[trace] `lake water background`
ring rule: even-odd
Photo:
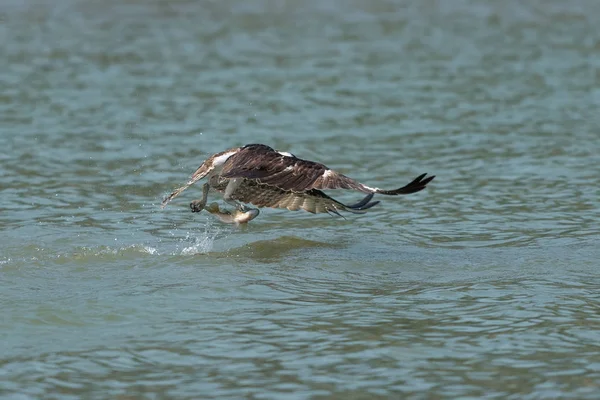
[[[149,398],[359,399],[407,398],[597,399],[600,392],[600,112],[600,3],[593,1],[323,1],[7,0],[0,4],[0,393],[3,398]],[[396,188],[425,171],[437,176],[426,191],[401,198],[386,198],[367,215],[342,218],[265,209],[249,226],[239,229],[220,223],[209,215],[189,213],[188,202],[200,194],[200,186],[188,190],[161,211],[162,197],[184,182],[208,154],[256,141],[320,162],[373,186]],[[356,201],[361,194],[341,193],[341,200]]]

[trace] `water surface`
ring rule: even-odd
[[[0,4],[0,241],[0,393],[8,398],[253,398],[260,399],[355,398],[500,398],[504,399],[595,398],[600,388],[599,202],[600,8],[595,1],[421,2],[387,1],[192,1],[134,0],[101,2],[89,0],[12,1]],[[401,198],[387,198],[367,215],[338,218],[265,209],[249,226],[239,229],[219,223],[209,215],[189,213],[188,202],[200,195],[200,187],[190,189],[161,211],[161,198],[184,182],[208,154],[255,141],[319,161],[370,185],[395,189],[425,171],[437,176],[426,191]],[[356,202],[361,194],[341,193],[339,199]]]

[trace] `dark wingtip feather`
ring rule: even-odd
[[[353,209],[347,208],[344,210],[350,213],[355,214],[361,215],[359,214],[365,214],[366,212],[366,211],[359,209]]]
[[[363,198],[363,199],[356,203],[351,205],[348,205],[345,207],[355,209],[359,209],[369,202],[373,197],[374,195],[374,193],[369,193],[368,195]]]
[[[366,204],[360,207],[356,208],[352,208],[346,207],[345,211],[355,214],[365,214],[367,209],[369,209],[376,205],[380,203],[380,201],[374,201]]]
[[[381,202],[379,201],[373,201],[360,208],[360,210],[366,210],[372,208],[374,206],[379,204]]]
[[[400,188],[393,190],[378,190],[377,193],[387,195],[402,195],[415,193],[425,189],[426,185],[433,180],[436,176],[432,176],[425,178],[428,173],[423,173],[416,178],[408,184]]]
[[[434,175],[432,176],[431,176],[421,181],[422,186],[423,185],[427,185],[430,182],[435,178],[435,175]]]
[[[338,216],[344,219],[347,219],[344,216],[339,213],[336,209],[330,208],[326,208],[327,213],[333,216]]]

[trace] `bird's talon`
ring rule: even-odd
[[[190,204],[191,211],[195,213],[200,212],[204,209],[205,205],[205,203],[204,202],[196,201],[192,201]]]

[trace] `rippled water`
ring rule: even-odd
[[[0,294],[0,394],[14,398],[356,398],[596,398],[600,390],[600,248],[600,112],[600,7],[596,1],[304,1],[68,1],[8,1],[0,3]],[[185,180],[207,155],[233,146],[261,142],[320,162],[374,186],[395,188],[423,172],[438,175],[427,190],[404,198],[385,198],[370,214],[342,219],[265,209],[249,226],[237,229],[187,209],[201,188],[190,189],[161,211],[160,199]],[[339,197],[350,202],[362,196],[348,193]]]

